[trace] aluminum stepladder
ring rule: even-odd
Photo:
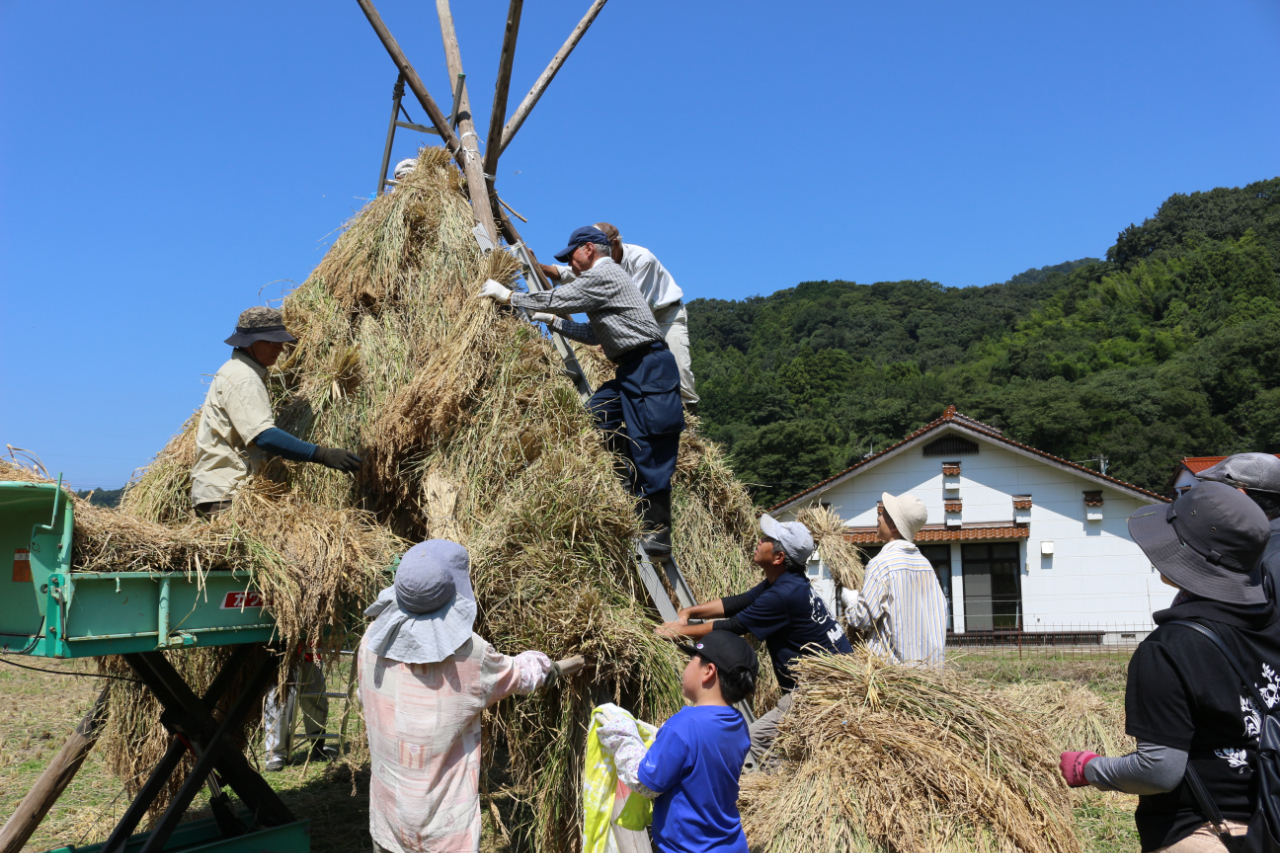
[[[388,186],[394,186],[396,182],[387,177],[393,144],[397,128],[402,128],[421,133],[439,136],[439,132],[435,128],[415,123],[411,119],[402,104],[405,87],[405,75],[400,73],[393,89],[393,107],[381,165],[379,181],[375,195],[381,195]],[[455,83],[454,94],[454,103],[449,120],[451,125],[456,129],[458,121],[458,113],[461,92],[466,74],[459,74]]]
[[[642,583],[664,622],[675,621],[678,617],[678,610],[694,606],[698,603],[672,555],[664,560],[653,560],[642,546],[640,540],[636,540],[634,547],[637,569]],[[563,373],[573,379],[578,391],[584,402],[591,396],[591,388],[570,344],[560,334],[552,331],[552,340],[564,364]],[[511,244],[524,268],[526,281],[533,292],[541,292],[548,289],[543,282],[541,270],[524,243],[518,240]],[[756,719],[751,704],[744,700],[735,705],[749,726]],[[654,563],[660,565],[679,602],[679,608],[672,602]],[[503,216],[503,225],[508,237],[517,236]]]
[[[354,650],[343,649],[338,653],[340,658],[351,657],[351,662],[345,692],[332,691],[326,690],[315,692],[303,689],[296,676],[300,670],[291,673],[282,715],[285,728],[283,740],[286,754],[291,755],[293,751],[299,714],[299,697],[304,696],[314,697],[321,696],[327,699],[344,699],[345,703],[337,734],[327,731],[314,739],[322,741],[337,741],[337,750],[340,755],[346,742],[348,726],[356,700],[357,676],[357,665],[356,654]],[[329,673],[322,667],[321,671],[327,687]],[[328,715],[326,719],[331,719],[333,715]]]

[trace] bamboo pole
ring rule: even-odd
[[[407,83],[466,177],[469,195],[473,208],[473,216],[485,229],[496,245],[496,229],[481,159],[475,149],[466,149],[427,90],[395,39],[385,25],[371,0],[356,0],[394,62],[403,74]]]
[[[478,149],[479,143],[470,106],[467,85],[462,77],[457,124],[465,155],[465,171],[468,182],[468,189],[477,219],[494,245],[498,243],[497,230],[482,159]],[[448,0],[437,0],[437,9],[450,76],[456,79],[464,74],[458,41]],[[474,147],[468,147],[466,141],[468,137],[474,140]],[[480,208],[483,201],[483,216]]]
[[[99,729],[104,719],[109,689],[104,687],[93,705],[67,739],[59,752],[45,769],[0,831],[0,852],[5,853],[19,853],[62,793],[78,772],[96,741]]]
[[[541,96],[599,13],[607,0],[595,0],[587,12],[535,83],[503,130],[497,157],[500,157],[510,143]]]
[[[523,2],[523,0],[510,0],[509,8],[495,87],[495,92],[485,150],[484,172],[488,175],[495,176],[501,149],[502,127],[506,112],[512,70]]]

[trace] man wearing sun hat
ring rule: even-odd
[[[849,625],[867,634],[867,648],[889,661],[940,668],[944,664],[947,611],[946,600],[932,565],[920,552],[913,541],[927,520],[927,511],[922,501],[912,494],[894,496],[885,492],[877,509],[879,537],[885,543],[878,555],[867,563],[862,590],[843,590],[842,597]]]
[[[286,330],[280,310],[267,307],[253,307],[241,313],[234,334],[225,341],[236,350],[214,376],[202,408],[196,435],[196,459],[192,469],[192,502],[198,514],[209,519],[230,508],[236,490],[252,474],[260,469],[270,454],[294,461],[313,462],[346,472],[358,471],[360,460],[354,453],[341,449],[321,447],[301,440],[276,427],[265,380],[267,373],[281,355],[285,344],[297,339]]]
[[[811,532],[801,522],[781,522],[764,513],[759,520],[761,534],[752,561],[763,570],[764,580],[749,591],[680,610],[679,618],[655,629],[663,636],[701,638],[716,630],[726,630],[740,635],[750,633],[767,645],[776,678],[783,693],[776,707],[757,719],[750,727],[752,750],[758,757],[766,751],[776,737],[779,722],[791,705],[791,691],[797,686],[790,667],[797,658],[819,652],[851,654],[852,645],[808,579],[806,567],[815,547]],[[705,620],[698,624],[690,624],[691,619]]]
[[[1139,796],[1135,819],[1142,850],[1181,853],[1227,849],[1218,830],[1209,823],[1213,810],[1220,813],[1230,836],[1244,836],[1258,802],[1258,736],[1266,713],[1280,710],[1280,616],[1264,591],[1258,562],[1271,535],[1264,511],[1237,488],[1211,480],[1197,485],[1169,504],[1144,507],[1129,517],[1129,532],[1166,584],[1180,590],[1169,608],[1152,614],[1157,627],[1139,644],[1129,664],[1126,697],[1126,733],[1136,739],[1136,752],[1119,757],[1100,757],[1093,751],[1065,752],[1060,755],[1060,771],[1069,786],[1121,791]],[[1246,673],[1247,682],[1239,676],[1230,660],[1197,625],[1215,634]],[[1198,786],[1208,795],[1204,804],[1194,791]]]
[[[500,654],[472,630],[478,610],[469,578],[469,556],[465,548],[452,541],[436,539],[417,544],[402,557],[393,586],[384,590],[365,614],[375,618],[358,647],[358,681],[370,748],[370,831],[378,852],[399,853],[428,850],[449,853],[473,853],[479,849],[481,824],[479,794],[481,717],[484,710],[509,695],[530,693],[559,675],[556,667],[543,652],[527,651],[513,657]]]
[[[598,426],[621,461],[620,472],[628,489],[637,497],[647,534],[641,542],[651,558],[664,559],[671,554],[671,480],[675,470],[681,432],[685,426],[681,396],[681,373],[644,296],[623,268],[612,259],[608,237],[596,226],[584,226],[571,233],[568,246],[554,257],[570,264],[577,275],[573,282],[541,293],[518,293],[491,279],[486,281],[478,297],[532,311],[534,320],[546,322],[553,330],[573,340],[602,347],[604,353],[616,366],[615,379],[602,384],[587,404]],[[586,313],[587,324],[567,319],[576,312]]]

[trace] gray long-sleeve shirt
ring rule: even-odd
[[[663,335],[646,300],[622,267],[606,257],[595,260],[595,264],[571,283],[540,293],[512,293],[511,304],[516,307],[559,315],[552,325],[554,330],[571,339],[591,345],[600,344],[606,356],[613,359],[625,352],[645,344],[662,341]],[[576,312],[586,313],[589,323],[580,323],[564,318]]]
[[[1085,769],[1085,777],[1091,785],[1102,790],[1113,790],[1136,795],[1150,795],[1164,793],[1174,790],[1182,781],[1188,760],[1188,752],[1139,740],[1135,752],[1115,758],[1099,757],[1089,762]]]

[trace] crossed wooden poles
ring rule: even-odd
[[[458,41],[448,0],[436,1],[450,79],[461,79],[456,108],[458,134],[454,130],[447,117],[439,108],[370,0],[356,0],[465,177],[475,219],[496,246],[499,230],[510,245],[521,242],[520,236],[501,209],[494,186],[498,161],[542,95],[608,0],[595,0],[510,118],[504,123],[523,0],[510,0],[484,156],[478,150],[478,137],[471,112]],[[535,269],[533,273],[541,278],[541,270]]]

